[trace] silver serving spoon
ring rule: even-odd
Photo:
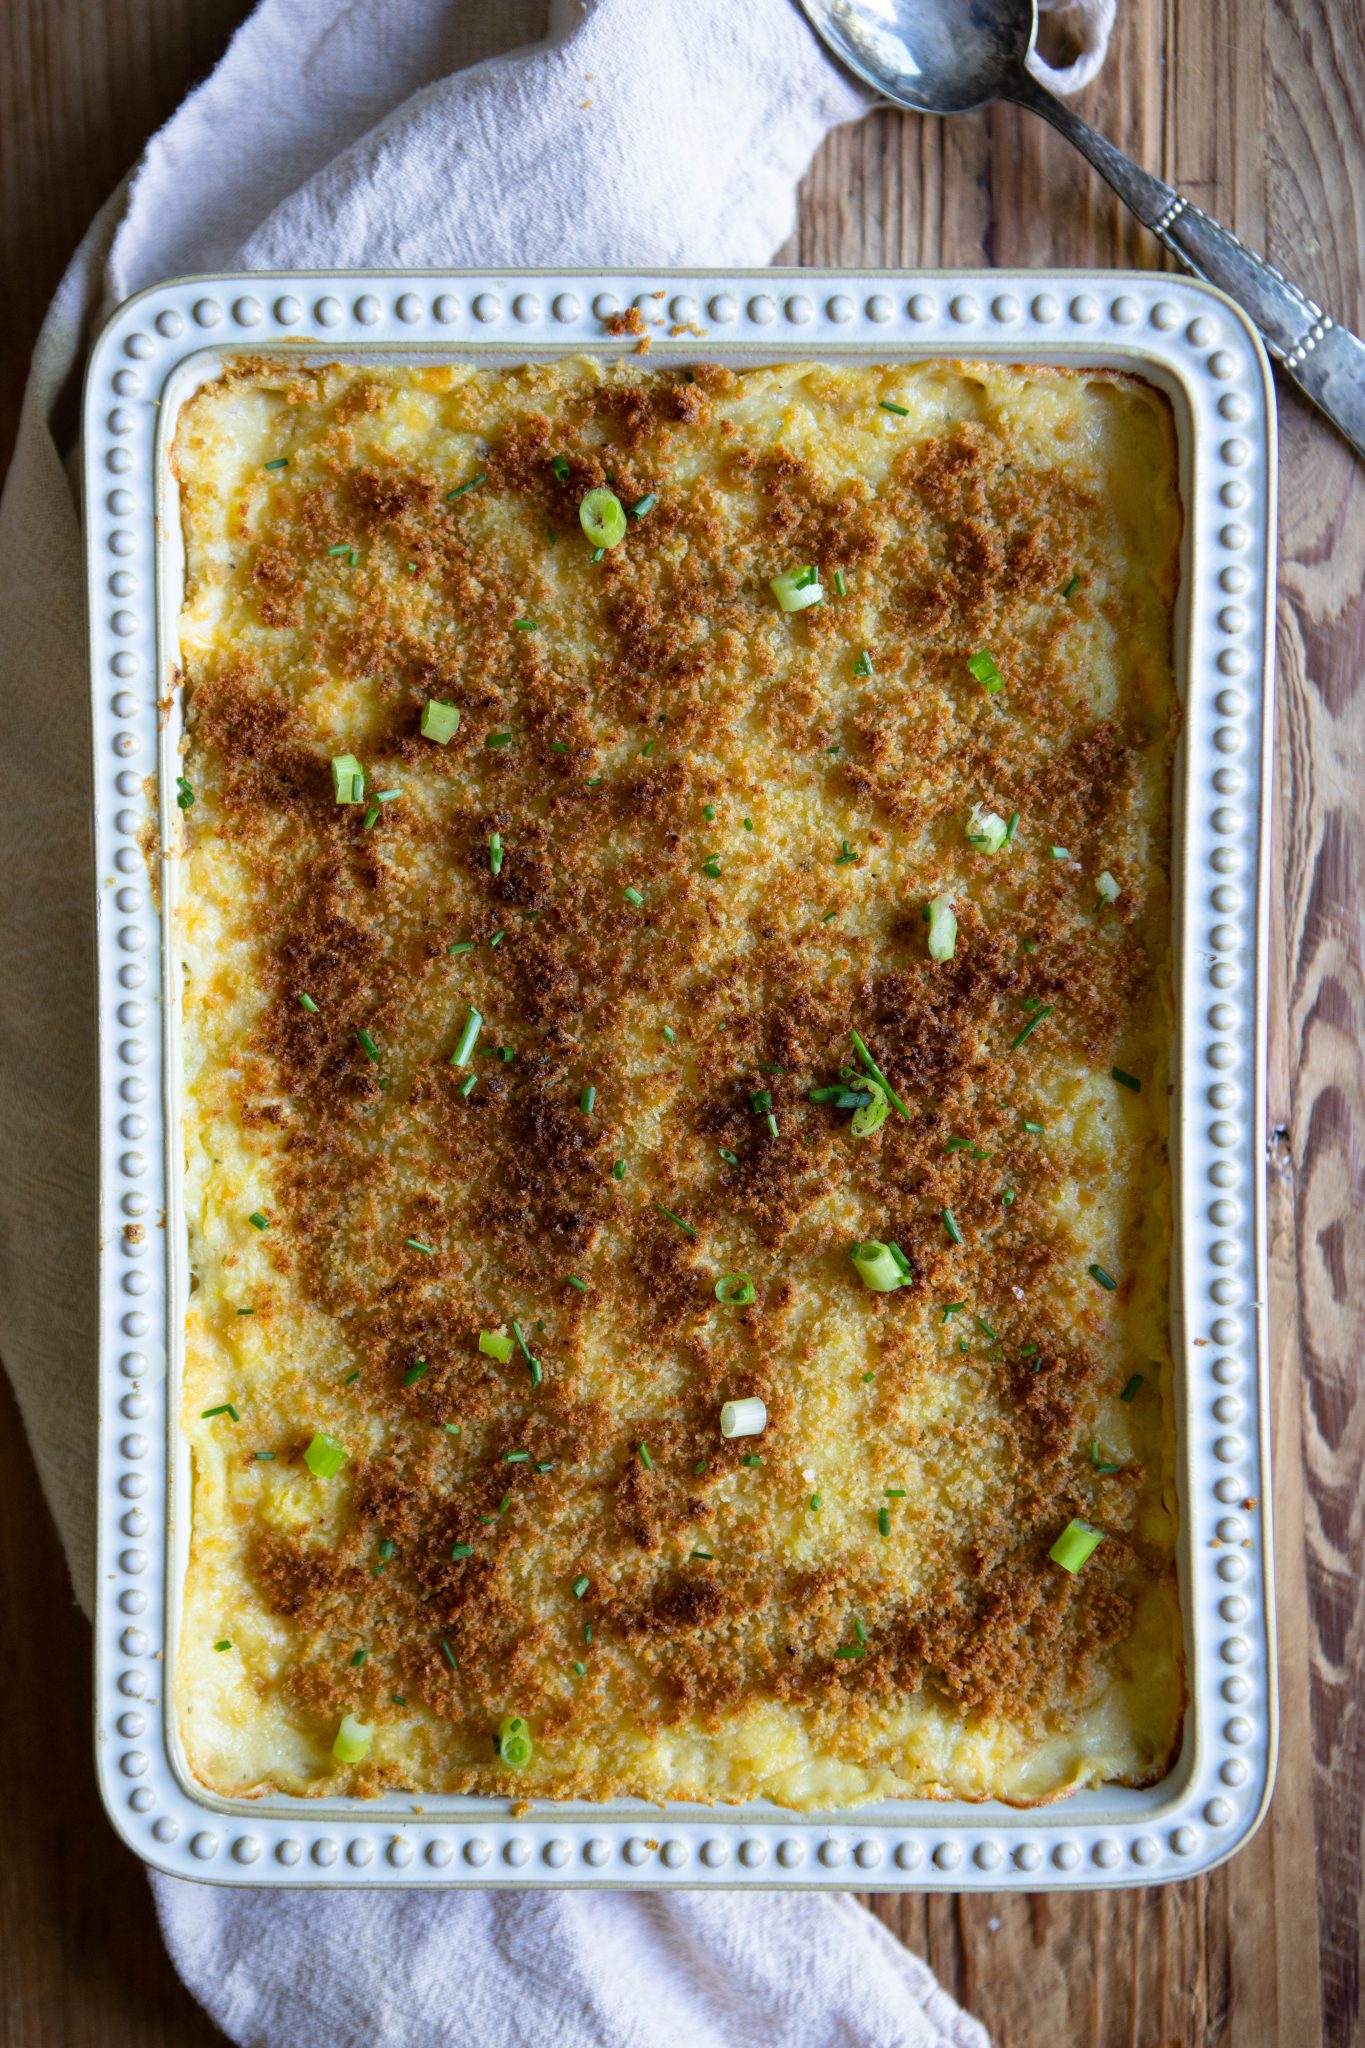
[[[1026,66],[1036,36],[1036,0],[799,0],[817,34],[847,66],[888,100],[916,112],[950,114],[976,110],[998,99],[1014,102],[1041,115],[1084,154],[1140,220],[1185,266],[1232,297],[1254,321],[1270,354],[1361,454],[1365,457],[1365,342],[1335,322],[1283,275],[1170,186],[1138,166],[1038,83]]]

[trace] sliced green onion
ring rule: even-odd
[[[724,1162],[733,1167],[737,1167],[739,1163],[738,1156],[727,1148],[721,1147],[718,1154]]]
[[[1069,850],[1060,846],[1052,845],[1049,850],[1051,857],[1055,860],[1066,860],[1070,858]]]
[[[580,524],[585,534],[595,548],[605,549],[614,548],[624,539],[627,529],[626,515],[618,497],[610,490],[599,488],[589,491],[581,501],[579,509]]]
[[[623,892],[624,899],[637,909],[642,907],[644,899],[641,893],[634,886],[627,886]]]
[[[356,551],[350,543],[341,543],[328,548],[327,553],[330,558],[343,557],[348,557],[350,565],[354,567],[358,558]]]
[[[366,813],[362,822],[363,830],[370,831],[378,821],[381,814],[379,807],[376,802]]]
[[[814,1513],[820,1513],[822,1506],[822,1497],[818,1492],[810,1496],[808,1507],[808,1511]]]
[[[562,454],[556,454],[551,461],[551,467],[554,474],[560,482],[565,482],[569,479],[570,467],[567,458]]]
[[[973,677],[981,683],[988,694],[995,694],[1004,688],[1004,678],[991,652],[982,648],[967,659],[967,666]]]
[[[1145,1382],[1145,1376],[1141,1374],[1134,1374],[1129,1378],[1120,1395],[1120,1400],[1126,1404],[1131,1403]]]
[[[345,1764],[358,1764],[364,1760],[369,1750],[373,1735],[373,1728],[359,1721],[355,1715],[347,1713],[341,1720],[333,1745],[333,1756],[339,1762]]]
[[[533,1759],[534,1747],[528,1723],[520,1716],[512,1715],[504,1718],[499,1726],[497,1746],[500,1759],[510,1769],[521,1770]]]
[[[380,1057],[376,1042],[370,1032],[366,1029],[362,1029],[355,1034],[356,1041],[367,1058],[374,1064],[379,1064]]]
[[[335,1476],[348,1461],[348,1454],[342,1445],[325,1432],[316,1432],[304,1452],[305,1462],[313,1474],[320,1479],[329,1479]]]
[[[441,1649],[449,1665],[453,1669],[458,1668],[454,1654],[447,1640],[443,1638],[439,1640]]]
[[[950,1208],[944,1208],[941,1213],[943,1223],[950,1241],[957,1246],[961,1246],[964,1240],[959,1226]]]
[[[184,775],[176,777],[177,789],[177,807],[185,812],[192,807],[196,799],[192,785]]]
[[[458,1042],[450,1060],[452,1066],[461,1067],[467,1064],[473,1052],[481,1030],[483,1019],[477,1010],[470,1004],[467,1011],[467,1017]]]
[[[643,1441],[636,1445],[636,1451],[642,1465],[648,1470],[654,1470],[654,1462],[648,1447]]]
[[[891,1101],[887,1092],[878,1082],[873,1089],[870,1100],[859,1105],[855,1110],[850,1123],[850,1135],[856,1139],[862,1139],[875,1133],[890,1115]]]
[[[595,1106],[596,1094],[595,1085],[588,1084],[582,1089],[579,1100],[579,1106],[581,1111],[586,1114],[592,1114]]]
[[[319,1007],[315,1000],[307,992],[299,994],[298,999],[300,1006],[310,1014],[318,1014]]]
[[[877,1509],[877,1524],[880,1535],[884,1538],[889,1536],[890,1530],[890,1510],[884,1506]]]
[[[487,472],[481,472],[447,493],[447,502],[452,502],[468,492],[476,488],[487,480]]]
[[[509,731],[498,731],[490,733],[485,736],[484,745],[485,749],[498,749],[510,747],[513,742],[513,734]]]
[[[221,1653],[231,1650],[232,1646],[231,1639],[222,1639],[214,1643],[213,1647],[215,1651]]]
[[[589,1589],[590,1581],[586,1575],[580,1575],[573,1583],[572,1588],[573,1596],[577,1599],[581,1600]]]
[[[703,817],[708,822],[713,822],[716,816],[716,811],[714,805],[708,803],[703,808]]]
[[[904,1285],[907,1277],[891,1246],[878,1240],[869,1240],[853,1244],[850,1255],[856,1270],[866,1286],[874,1292],[892,1292]]]
[[[403,1241],[405,1246],[421,1252],[429,1256],[435,1256],[433,1248],[424,1242],[413,1237],[406,1237]]]
[[[945,962],[954,957],[958,932],[958,923],[950,898],[941,894],[928,904],[928,933],[927,944],[930,957],[936,961]]]
[[[1141,1091],[1141,1080],[1116,1067],[1111,1067],[1111,1076],[1115,1082],[1126,1089],[1136,1093]]]
[[[1053,1013],[1055,1005],[1040,1005],[1028,1021],[1012,1041],[1009,1049],[1013,1051],[1018,1049],[1028,1038],[1038,1024]]]
[[[1064,599],[1069,599],[1081,585],[1082,580],[1081,575],[1077,574],[1072,576],[1068,582],[1063,588],[1061,593]]]
[[[707,1561],[714,1561],[714,1553],[695,1548],[689,1554],[690,1560]]]
[[[656,1203],[655,1206],[661,1214],[681,1228],[689,1238],[696,1239],[697,1231],[680,1217],[662,1205]]]
[[[624,1178],[626,1170],[626,1163],[624,1159],[619,1159],[613,1163],[612,1172],[612,1177],[619,1182]]]
[[[534,632],[539,630],[539,623],[531,617],[521,617],[513,621],[514,630],[525,632]]]
[[[1118,1282],[1099,1264],[1092,1264],[1087,1268],[1090,1275],[1105,1291],[1117,1291]]]
[[[288,457],[274,459],[263,466],[266,471],[273,471],[281,469],[288,466],[289,461]]]
[[[1115,902],[1120,893],[1120,887],[1108,870],[1101,872],[1097,879],[1098,902],[1097,909],[1103,904]]]
[[[423,1358],[419,1358],[403,1375],[402,1384],[406,1387],[414,1384],[426,1375],[430,1368],[428,1362]]]
[[[509,1451],[504,1454],[504,1462],[515,1463],[530,1462],[530,1452],[525,1450]]]
[[[885,1092],[891,1102],[906,1120],[910,1120],[910,1111],[891,1086],[886,1076],[874,1060],[865,1042],[855,1028],[850,1034],[855,1050],[866,1069]]]
[[[858,857],[852,848],[848,840],[844,839],[841,843],[841,850],[835,861],[836,866],[855,863]]]
[[[909,408],[892,401],[883,400],[879,402],[879,408],[898,416],[908,416]]]
[[[641,520],[653,509],[657,502],[657,496],[653,493],[647,493],[630,507],[630,515],[637,520]]]
[[[871,677],[874,672],[870,651],[866,648],[862,648],[854,665],[854,673],[862,677]]]
[[[750,1453],[741,1456],[740,1462],[742,1466],[752,1469],[761,1467],[762,1461],[761,1455]]]
[[[365,785],[364,772],[357,758],[352,754],[347,753],[332,758],[331,766],[334,800],[337,804],[359,804],[364,801]]]
[[[350,1660],[350,1668],[362,1668],[368,1659],[368,1649],[364,1647],[358,1647],[353,1653]]]
[[[795,613],[821,603],[825,597],[817,570],[812,564],[802,568],[782,573],[770,580],[769,585],[782,611],[788,613]]]
[[[239,1413],[233,1403],[222,1403],[215,1406],[210,1407],[201,1412],[201,1419],[210,1419],[222,1414],[227,1414],[234,1423],[240,1420]]]
[[[750,1275],[742,1273],[728,1273],[717,1280],[714,1287],[715,1299],[725,1305],[736,1306],[747,1306],[756,1300],[756,1289]]]
[[[847,595],[847,584],[844,572],[840,569],[836,569],[833,578],[835,592],[841,599]]]
[[[488,844],[490,873],[495,877],[499,875],[503,864],[504,849],[500,834],[496,831],[491,834]]]
[[[392,1539],[383,1538],[378,1545],[378,1564],[377,1569],[391,1561],[395,1554],[397,1546]]]
[[[967,828],[968,842],[979,850],[989,854],[997,853],[1010,841],[1011,835],[1007,821],[993,811],[987,811],[979,802],[972,811]]]
[[[765,1402],[760,1397],[749,1397],[736,1401],[729,1401],[723,1404],[720,1415],[721,1435],[727,1440],[760,1435],[766,1426],[767,1412]]]
[[[701,872],[705,874],[712,879],[719,879],[721,871],[718,856],[710,855],[701,865]]]
[[[588,1291],[588,1286],[586,1282],[577,1276],[570,1275],[566,1277],[566,1284],[582,1292]]]
[[[1073,1519],[1051,1547],[1049,1557],[1066,1571],[1073,1574],[1079,1571],[1103,1539],[1104,1532],[1079,1519]]]

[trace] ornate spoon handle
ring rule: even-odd
[[[1271,356],[1365,458],[1365,343],[1351,331],[1338,325],[1296,285],[1169,185],[1142,169],[1027,74],[1009,96],[1042,116],[1079,149],[1151,232],[1188,268],[1232,297],[1254,321]]]

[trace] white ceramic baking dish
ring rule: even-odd
[[[1265,356],[1240,310],[1204,285],[1160,273],[765,273],[746,274],[262,274],[182,280],[147,290],[115,313],[91,357],[84,446],[90,623],[101,1065],[101,1465],[95,1667],[98,1774],[113,1823],[140,1857],[180,1876],[253,1884],[545,1884],[1029,1889],[1148,1883],[1206,1871],[1245,1841],[1264,1812],[1273,1778],[1276,1729],[1269,1503],[1264,1156],[1270,651],[1275,485],[1273,391]],[[311,358],[512,359],[637,347],[607,334],[606,319],[634,303],[649,323],[654,360],[962,357],[1121,367],[1151,379],[1175,407],[1186,520],[1175,647],[1184,714],[1175,811],[1175,950],[1178,1014],[1172,1133],[1177,1198],[1172,1300],[1179,1432],[1180,1574],[1191,1692],[1181,1755],[1166,1781],[1145,1791],[1097,1790],[1039,1810],[914,1801],[800,1816],[777,1808],[564,1804],[520,1814],[489,1798],[223,1801],[192,1781],[180,1750],[169,1689],[188,1541],[189,1460],[175,1428],[188,1271],[180,1192],[176,987],[169,926],[175,863],[151,890],[145,842],[171,840],[180,707],[170,682],[183,569],[176,490],[167,459],[179,404],[230,352],[299,351]]]

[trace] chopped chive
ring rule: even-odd
[[[329,557],[348,557],[350,566],[354,566],[358,558],[356,551],[350,543],[341,543],[328,548],[327,553]]]
[[[538,1474],[545,1474],[553,1470],[556,1462],[554,1459],[537,1460],[535,1464],[535,1469]]]
[[[656,1210],[681,1228],[689,1238],[696,1239],[697,1235],[696,1230],[673,1212],[660,1204],[655,1203]]]
[[[877,1510],[877,1524],[880,1535],[885,1538],[890,1534],[890,1510],[884,1506]]]
[[[568,743],[558,741],[550,743],[550,751],[560,754],[568,754],[571,750]]]
[[[906,1498],[906,1489],[893,1487],[886,1487],[884,1491],[885,1496],[890,1499],[902,1499]]]
[[[626,1163],[624,1159],[618,1159],[614,1164],[612,1168],[612,1177],[619,1182],[623,1179],[626,1171]]]
[[[273,471],[281,469],[289,465],[289,457],[275,458],[262,466],[267,471]]]
[[[221,1639],[213,1645],[215,1651],[221,1653],[230,1650],[232,1647],[231,1639]]]
[[[655,740],[652,736],[640,750],[640,757],[644,758],[649,756],[655,744]]]
[[[406,1696],[395,1693],[390,1695],[391,1704],[404,1708],[407,1704]]]
[[[588,1084],[582,1089],[579,1100],[579,1106],[581,1111],[586,1114],[592,1114],[595,1106],[596,1094],[595,1085]]]
[[[858,1643],[841,1643],[834,1653],[836,1657],[866,1657],[867,1651]]]
[[[1025,1120],[1022,1127],[1027,1132],[1035,1134],[1045,1134],[1045,1128],[1042,1124],[1035,1121]]]
[[[1134,1092],[1141,1092],[1141,1080],[1116,1067],[1112,1067],[1111,1072],[1113,1080],[1121,1086]]]
[[[820,1513],[822,1506],[822,1497],[818,1492],[810,1496],[808,1507],[808,1511],[814,1513]]]
[[[408,1236],[403,1242],[406,1246],[431,1256],[435,1256],[433,1248],[424,1242]]]
[[[702,815],[707,822],[714,822],[716,815],[716,810],[714,805],[708,803],[704,806]]]
[[[1119,1465],[1111,1462],[1101,1461],[1099,1454],[1099,1438],[1092,1438],[1091,1453],[1091,1462],[1097,1473],[1104,1475],[1111,1475],[1117,1473],[1120,1469]]]
[[[503,863],[504,849],[500,834],[496,831],[491,834],[488,844],[490,871],[494,877],[499,876]]]
[[[821,923],[827,923],[834,920],[837,915],[837,911],[831,910],[822,915]]]
[[[1082,580],[1081,575],[1077,574],[1072,576],[1061,592],[1064,599],[1069,599],[1081,585]]]
[[[391,1560],[396,1553],[396,1545],[392,1539],[383,1538],[378,1545],[378,1557],[380,1562],[385,1564]]]
[[[1126,1404],[1131,1403],[1145,1382],[1145,1376],[1141,1374],[1133,1374],[1125,1385],[1120,1395],[1120,1400]]]
[[[255,1461],[264,1462],[275,1461],[278,1454],[274,1451],[258,1451],[254,1453]]]
[[[483,1020],[481,1014],[471,1004],[467,1010],[467,1016],[458,1042],[450,1060],[452,1066],[461,1067],[467,1064],[472,1054],[481,1030]]]
[[[308,993],[300,993],[298,999],[300,1006],[310,1014],[318,1014],[319,1007],[315,1000]]]
[[[909,408],[892,401],[881,400],[879,404],[880,408],[898,416],[908,416]]]
[[[836,569],[833,576],[833,584],[837,595],[841,598],[847,596],[847,584],[844,572],[840,569]]]
[[[942,1313],[942,1321],[947,1322],[955,1314],[961,1312],[965,1309],[966,1304],[962,1302],[954,1302],[944,1306]]]
[[[946,1231],[949,1238],[954,1245],[961,1246],[964,1240],[960,1229],[950,1208],[944,1208],[941,1213],[942,1220]]]
[[[1036,1009],[1028,1021],[1012,1041],[1009,1050],[1015,1051],[1026,1041],[1038,1024],[1053,1013],[1055,1005],[1043,1005]]]
[[[462,1425],[455,1423],[446,1423],[440,1426],[447,1433],[457,1436],[462,1433]]]
[[[451,490],[447,495],[446,501],[451,502],[482,484],[487,480],[487,472],[480,472],[465,482]]]
[[[1020,1354],[1021,1358],[1029,1358],[1035,1356],[1039,1350],[1037,1343],[1030,1343],[1021,1347]]]
[[[657,495],[653,493],[647,493],[629,508],[631,516],[637,520],[643,519],[653,509],[657,502]]]
[[[870,654],[868,648],[863,648],[860,652],[854,666],[854,673],[863,677],[870,677],[874,672]]]
[[[845,839],[841,843],[841,850],[835,861],[836,866],[854,863],[858,857],[851,847],[850,842]]]
[[[344,1386],[352,1384],[361,1377],[360,1369],[356,1368],[350,1373],[344,1376],[343,1381]]]
[[[1116,1291],[1118,1283],[1103,1267],[1097,1264],[1091,1264],[1088,1268],[1089,1275],[1095,1279],[1100,1286],[1107,1291]]]
[[[644,1442],[639,1442],[636,1448],[641,1464],[648,1470],[654,1470],[654,1462],[647,1446]]]
[[[750,1104],[755,1113],[764,1114],[772,1110],[773,1102],[771,1091],[764,1089],[750,1092]]]
[[[865,1645],[867,1641],[867,1635],[865,1626],[859,1617],[854,1616],[852,1622],[855,1637],[860,1645]]]
[[[745,817],[742,821],[743,829],[752,833],[755,828],[751,818]]]
[[[510,747],[513,742],[513,734],[509,731],[496,731],[485,735],[484,745],[485,749],[500,749]]]
[[[414,1384],[424,1376],[429,1370],[428,1362],[420,1357],[414,1364],[403,1376],[402,1384],[406,1387]]]
[[[708,1561],[714,1561],[714,1554],[708,1551],[695,1548],[689,1554],[691,1560]]]
[[[362,829],[366,831],[372,830],[381,815],[379,807],[376,803],[366,812],[362,822]]]
[[[477,1074],[471,1073],[463,1079],[457,1090],[462,1099],[468,1101],[476,1088],[478,1078]]]
[[[579,1678],[586,1676],[587,1668],[586,1664],[579,1659],[573,1660],[572,1669]]]
[[[701,872],[713,879],[718,879],[721,872],[718,857],[712,854],[701,864]]]
[[[668,1025],[663,1025],[663,1035],[666,1043],[672,1046],[675,1042],[675,1033],[672,1027]]]
[[[498,1059],[505,1064],[511,1064],[516,1057],[513,1047],[503,1045],[497,1049]]]
[[[369,1030],[363,1029],[355,1033],[356,1041],[367,1058],[374,1064],[378,1064],[380,1057],[376,1043]]]
[[[605,547],[597,546],[593,550],[590,558],[593,564],[599,564],[603,559],[606,552]]]
[[[550,465],[555,476],[561,482],[565,482],[569,479],[570,469],[567,458],[562,454],[557,454],[552,459]]]
[[[742,1455],[740,1461],[743,1466],[750,1468],[756,1468],[761,1466],[762,1460],[761,1454],[751,1453]]]
[[[634,886],[627,886],[623,892],[624,898],[635,908],[642,908],[644,899],[642,895]]]
[[[514,630],[522,632],[534,632],[539,630],[539,622],[529,617],[524,617],[514,620]]]
[[[201,1414],[201,1419],[207,1419],[215,1417],[221,1414],[227,1414],[234,1423],[240,1421],[240,1416],[234,1405],[230,1403],[222,1403],[204,1410]]]
[[[718,1154],[724,1162],[736,1168],[740,1163],[737,1155],[727,1148],[721,1147]]]
[[[490,948],[496,948],[501,942],[505,934],[505,929],[500,929],[490,936],[488,943]]]
[[[577,1290],[584,1292],[588,1291],[587,1283],[576,1276],[570,1275],[566,1277],[566,1283]]]
[[[247,1219],[251,1226],[260,1231],[265,1231],[269,1226],[269,1219],[260,1212],[252,1212]]]
[[[515,1463],[530,1462],[530,1451],[521,1450],[519,1451],[511,1451],[504,1454],[504,1462]]]
[[[443,1638],[440,1641],[440,1646],[445,1657],[452,1670],[457,1668],[455,1656],[447,1640]]]
[[[192,786],[188,779],[182,775],[176,778],[177,788],[177,807],[185,812],[192,807],[195,801],[195,794]]]
[[[573,1596],[577,1599],[582,1599],[589,1588],[590,1580],[586,1575],[580,1575],[573,1583],[572,1588]]]
[[[1009,1208],[1017,1198],[1017,1191],[1011,1188],[1007,1187],[1002,1191],[1001,1198],[1002,1207]]]

